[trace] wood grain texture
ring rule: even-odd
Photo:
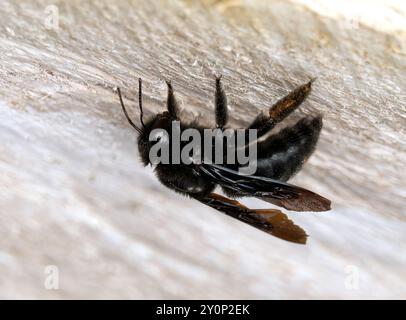
[[[406,61],[405,57],[406,29],[403,24],[387,27],[362,19],[354,21],[343,15],[328,15],[318,7],[319,1],[203,1],[85,1],[55,1],[59,14],[59,30],[48,30],[45,23],[48,1],[6,1],[0,10],[0,233],[0,297],[7,298],[375,298],[406,298],[405,268],[406,262],[405,182],[406,138]],[[242,224],[160,186],[150,168],[143,168],[138,161],[135,135],[123,117],[114,88],[120,86],[133,115],[137,116],[136,99],[137,77],[143,77],[146,117],[162,109],[166,93],[163,79],[171,79],[184,116],[209,125],[214,123],[214,77],[222,73],[230,110],[230,123],[235,126],[243,126],[296,86],[316,77],[312,93],[300,109],[289,120],[294,121],[304,114],[323,113],[324,126],[317,150],[301,172],[291,182],[315,191],[332,200],[334,210],[327,213],[289,213],[290,217],[305,227],[310,236],[306,247],[285,243]],[[406,17],[404,5],[395,1],[390,5],[374,2],[370,8],[392,19]],[[60,275],[60,290],[45,290],[46,265],[57,265]],[[350,285],[354,269],[359,279],[359,287]],[[265,207],[270,205],[250,200],[246,204]]]

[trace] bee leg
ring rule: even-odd
[[[216,78],[216,82],[215,103],[215,111],[216,127],[222,129],[223,129],[226,124],[228,119],[227,106],[227,99],[221,83],[221,75],[217,77]]]
[[[178,104],[176,100],[173,92],[173,88],[171,83],[172,82],[167,80],[166,83],[168,88],[167,103],[167,108],[170,115],[173,119],[178,120],[179,118],[179,109]]]
[[[311,90],[311,85],[314,80],[314,78],[307,83],[296,88],[291,92],[287,95],[275,103],[269,110],[268,116],[262,113],[258,115],[248,128],[249,129],[257,129],[257,136],[259,137],[263,135],[272,129],[276,124],[280,122],[284,119],[298,107],[306,98],[309,94]]]

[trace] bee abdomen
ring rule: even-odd
[[[283,181],[286,181],[298,172],[306,160],[308,159],[315,149],[322,126],[322,116],[306,117],[300,120],[293,126],[285,128],[275,135],[271,136],[258,144],[258,158],[256,175],[263,176]]]

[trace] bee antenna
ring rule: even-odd
[[[126,110],[122,97],[121,92],[119,87],[117,87],[117,91],[119,96],[121,106],[126,118],[131,126],[140,134],[141,134],[141,129],[137,127],[134,123],[130,118]]]
[[[142,80],[141,78],[137,79],[139,80],[139,94],[138,96],[139,100],[140,116],[140,120],[143,127],[145,130],[145,126],[143,120],[143,116],[142,99]]]

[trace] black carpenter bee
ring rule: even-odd
[[[298,172],[315,149],[322,126],[322,115],[304,117],[294,125],[281,130],[275,134],[269,134],[275,125],[283,120],[303,102],[310,92],[312,80],[305,84],[300,86],[270,107],[268,114],[260,113],[246,129],[257,129],[257,169],[255,175],[241,175],[235,166],[211,164],[203,162],[198,164],[156,164],[154,170],[160,182],[164,185],[180,193],[191,197],[219,211],[279,238],[296,243],[305,244],[307,239],[307,234],[302,228],[294,224],[284,213],[276,209],[251,209],[230,198],[247,197],[255,197],[284,208],[295,211],[325,211],[330,210],[331,201],[309,190],[286,183],[288,179]],[[144,166],[150,164],[149,153],[155,142],[148,139],[152,129],[164,129],[170,132],[172,121],[179,121],[182,130],[192,127],[200,130],[204,129],[196,123],[187,123],[180,121],[179,108],[173,93],[171,82],[167,81],[168,90],[167,103],[167,111],[156,115],[144,122],[143,118],[142,97],[142,82],[139,78],[139,102],[141,127],[136,126],[129,116],[124,105],[120,89],[117,89],[121,105],[126,118],[130,124],[138,133],[138,149]],[[216,127],[223,130],[227,122],[227,100],[221,82],[221,77],[216,77],[215,94],[215,115]],[[218,184],[227,197],[212,192]]]

